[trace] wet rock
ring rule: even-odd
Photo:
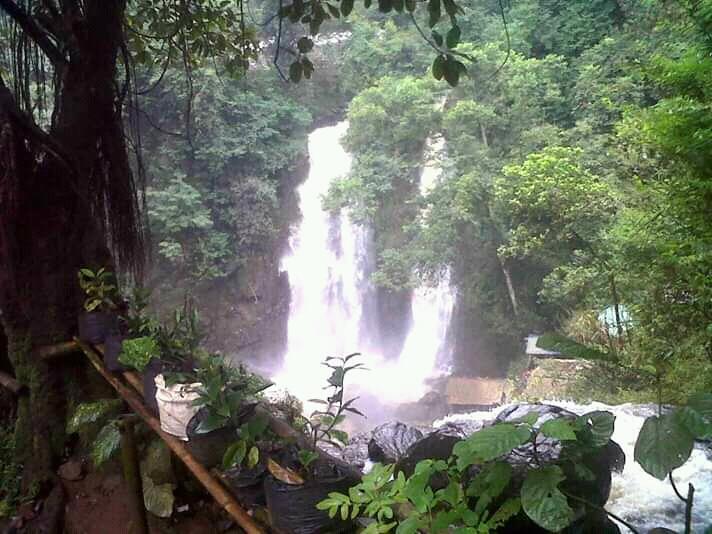
[[[467,436],[461,430],[453,426],[444,426],[425,436],[413,444],[398,464],[396,470],[403,471],[406,476],[410,476],[415,470],[417,463],[425,459],[444,460],[450,457],[453,448],[455,444]]]
[[[461,420],[459,421],[450,421],[443,424],[438,427],[440,431],[446,432],[455,435],[459,435],[466,437],[481,429],[485,426],[485,422],[477,420]]]
[[[537,428],[546,421],[563,416],[568,417],[575,418],[576,414],[565,409],[557,406],[543,404],[523,403],[510,406],[500,411],[494,421],[497,422],[510,422],[518,420],[526,416],[531,413],[537,413],[538,419],[535,425]]]
[[[607,445],[605,450],[606,460],[610,470],[618,473],[622,473],[626,462],[626,457],[625,453],[619,444],[611,439]]]
[[[419,430],[400,422],[390,422],[379,426],[373,431],[372,436],[368,444],[368,454],[370,459],[375,462],[388,463],[396,463],[406,454],[410,446],[423,437],[423,433]]]
[[[83,467],[81,461],[77,460],[69,460],[60,466],[58,473],[60,477],[64,480],[71,481],[75,481],[79,480],[83,478]]]
[[[339,456],[347,463],[361,469],[364,467],[366,462],[369,458],[369,454],[368,445],[371,438],[369,433],[361,433],[352,437],[348,445],[339,452]]]

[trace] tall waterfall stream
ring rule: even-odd
[[[290,242],[291,250],[282,260],[282,268],[288,272],[292,297],[288,325],[288,347],[281,368],[272,379],[302,400],[323,396],[323,389],[329,370],[321,364],[326,356],[363,352],[362,360],[371,370],[350,374],[351,393],[362,396],[361,407],[372,420],[379,421],[379,412],[400,402],[416,401],[428,391],[428,378],[441,374],[447,365],[449,349],[446,336],[454,301],[453,291],[446,278],[436,287],[418,289],[414,292],[412,302],[412,322],[400,356],[389,360],[367,341],[373,338],[364,319],[364,296],[369,290],[367,269],[372,253],[371,236],[366,229],[350,222],[347,213],[332,215],[322,211],[322,198],[331,183],[349,171],[351,159],[339,142],[349,126],[345,121],[333,126],[316,129],[309,137],[310,171],[307,179],[298,190],[302,219]],[[652,413],[649,406],[624,405],[611,407],[595,403],[584,405],[551,401],[577,413],[605,408],[617,415],[614,438],[625,451],[627,460],[623,474],[614,474],[613,486],[607,508],[645,531],[655,526],[665,526],[682,532],[685,505],[676,498],[668,482],[661,482],[646,474],[633,460],[633,449],[636,437],[645,417]],[[685,493],[689,481],[695,485],[694,532],[701,532],[712,523],[712,453],[710,448],[697,445],[688,463],[674,472],[677,485]],[[437,170],[427,164],[422,175],[421,191],[430,187],[438,177]],[[479,412],[471,414],[451,416],[445,420],[472,419],[493,419],[493,412]]]

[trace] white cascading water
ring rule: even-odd
[[[649,405],[637,405],[627,404],[611,406],[596,402],[586,405],[565,401],[542,401],[560,406],[580,415],[595,410],[608,410],[616,416],[613,438],[625,450],[626,464],[622,474],[613,473],[611,492],[606,509],[632,524],[639,532],[644,533],[653,528],[662,526],[678,532],[684,532],[684,504],[675,495],[669,481],[660,481],[649,475],[634,461],[634,446],[639,432],[646,417],[655,413],[655,408]],[[672,472],[676,485],[683,494],[687,493],[688,482],[695,486],[692,533],[701,533],[712,524],[712,452],[707,444],[697,444],[689,460],[680,468]],[[502,407],[492,411],[482,411],[448,416],[434,423],[436,427],[451,421],[490,421]],[[620,523],[621,532],[627,532],[627,528]]]
[[[325,357],[364,351],[361,359],[370,370],[351,373],[348,380],[353,392],[387,404],[417,400],[428,391],[426,382],[435,372],[439,358],[447,361],[445,340],[454,298],[446,278],[436,287],[419,289],[413,292],[412,309],[412,322],[400,356],[392,360],[386,360],[377,348],[369,348],[364,340],[373,338],[365,331],[361,316],[368,285],[364,271],[370,252],[370,242],[367,230],[350,222],[347,212],[332,216],[322,209],[322,199],[332,182],[349,172],[351,158],[339,142],[349,126],[345,120],[335,126],[317,129],[309,135],[310,170],[308,177],[298,191],[302,222],[290,241],[290,253],[282,259],[282,268],[288,272],[292,299],[288,323],[288,347],[281,368],[272,379],[302,400],[323,396],[323,389],[329,370],[321,365]],[[430,188],[438,173],[426,165],[422,181]]]
[[[322,210],[322,198],[333,181],[349,172],[351,158],[339,142],[349,125],[344,121],[335,126],[317,129],[309,136],[310,170],[308,178],[298,190],[303,220],[291,240],[291,253],[282,259],[282,268],[288,271],[292,298],[288,326],[288,349],[280,369],[273,378],[277,384],[303,400],[323,396],[323,389],[329,370],[320,364],[325,357],[360,351],[364,334],[362,326],[363,297],[368,286],[364,271],[369,255],[370,239],[366,230],[350,222],[347,215],[331,216]],[[387,360],[375,349],[364,352],[362,359],[371,370],[350,375],[349,382],[354,385],[352,392],[376,398],[380,405],[418,400],[428,389],[427,379],[437,374],[449,361],[447,331],[453,307],[454,295],[446,275],[436,287],[422,287],[413,292],[412,323],[401,353],[397,359]],[[588,405],[551,401],[581,415],[592,410],[609,410],[617,416],[613,438],[625,450],[627,462],[623,474],[614,474],[611,494],[607,508],[644,532],[656,526],[665,526],[679,532],[683,530],[684,508],[667,481],[659,481],[648,475],[634,462],[633,451],[636,438],[646,416],[652,414],[652,407],[631,405],[607,406],[597,402]],[[712,454],[699,444],[686,464],[673,473],[678,487],[685,493],[689,481],[696,487],[693,532],[701,532],[712,523]],[[442,140],[429,140],[429,157],[421,178],[421,193],[426,194],[439,178],[438,164],[431,157],[442,152]],[[491,420],[496,412],[475,412],[451,416],[435,423],[435,427],[449,420]]]

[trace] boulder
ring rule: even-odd
[[[386,463],[396,463],[406,454],[410,446],[423,437],[423,433],[416,428],[412,427],[400,422],[389,422],[376,427],[368,444],[368,454],[370,459],[375,462]]]
[[[77,481],[83,478],[83,466],[81,461],[74,459],[66,462],[59,467],[58,473],[60,477],[64,480],[71,481]]]
[[[451,456],[454,445],[467,436],[456,425],[446,425],[437,429],[411,445],[405,455],[398,463],[395,471],[403,471],[406,477],[412,475],[418,462],[426,459],[445,460]]]
[[[368,445],[370,440],[370,434],[365,433],[361,433],[352,437],[349,442],[348,445],[339,451],[339,455],[345,462],[358,468],[363,469],[369,457]]]

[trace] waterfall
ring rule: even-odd
[[[438,362],[447,362],[446,335],[453,303],[453,296],[446,276],[437,287],[418,288],[413,292],[412,305],[413,319],[400,356],[389,361],[369,340],[375,339],[364,316],[364,303],[369,287],[366,270],[368,259],[373,253],[369,230],[351,222],[344,210],[338,215],[326,213],[322,208],[322,198],[327,192],[331,183],[348,173],[352,159],[340,144],[340,139],[349,127],[345,120],[335,126],[320,128],[310,134],[308,144],[310,159],[310,170],[306,180],[297,190],[302,219],[290,240],[290,251],[282,260],[282,269],[288,272],[292,299],[289,312],[287,350],[280,369],[272,376],[275,382],[303,400],[322,396],[329,369],[321,365],[325,357],[360,352],[369,370],[353,372],[348,379],[353,392],[364,397],[367,413],[369,403],[375,407],[383,403],[415,401],[428,391],[426,381],[435,373]],[[423,174],[423,183],[437,178],[427,164]]]

